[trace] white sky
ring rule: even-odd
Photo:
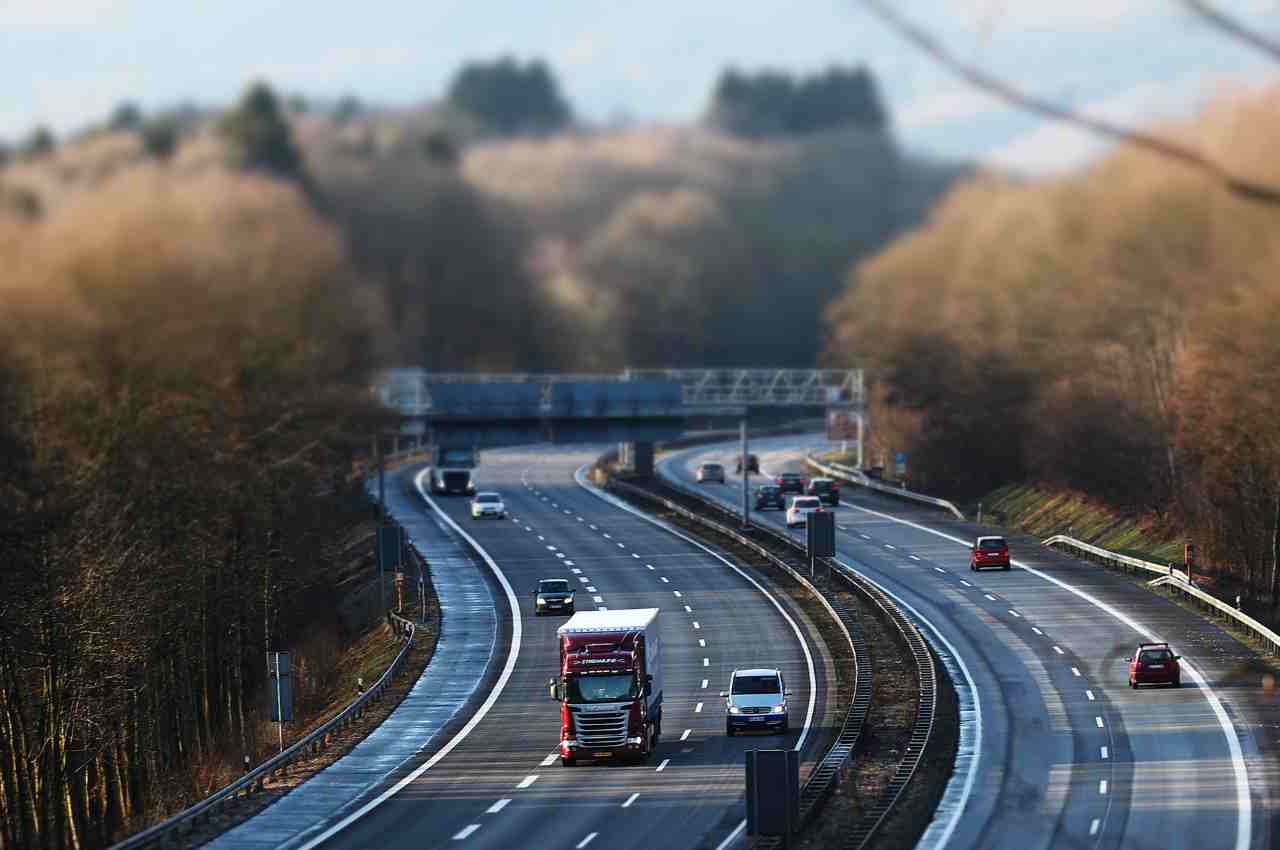
[[[879,77],[901,141],[914,152],[950,157],[978,158],[1033,172],[1062,170],[1086,160],[1099,150],[1094,140],[1024,115],[955,81],[861,10],[856,0],[650,0],[643,4],[580,0],[309,0],[9,0],[0,16],[0,73],[9,84],[0,105],[0,138],[17,139],[38,123],[49,123],[61,134],[101,118],[126,97],[152,108],[185,100],[226,103],[252,78],[264,77],[282,90],[326,98],[346,93],[393,106],[438,98],[460,62],[508,53],[549,60],[580,117],[597,122],[623,114],[642,121],[683,122],[697,119],[718,73],[727,65],[812,71],[835,62],[868,64]],[[1278,65],[1208,29],[1175,0],[900,0],[898,7],[960,54],[1041,93],[1122,121],[1187,114],[1225,79],[1248,82],[1267,80]],[[1219,0],[1219,5],[1269,35],[1280,35],[1280,0]]]

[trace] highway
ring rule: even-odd
[[[846,484],[836,513],[838,559],[873,579],[921,613],[962,660],[975,685],[981,741],[974,778],[949,846],[968,848],[1234,848],[1269,847],[1273,812],[1259,746],[1272,747],[1258,717],[1260,693],[1256,683],[1241,682],[1234,673],[1250,653],[1217,627],[1119,577],[1016,537],[1011,540],[1015,567],[1011,572],[969,572],[967,546],[978,527]],[[1125,661],[1142,635],[1169,639],[1185,658],[1182,689],[1128,689]],[[694,476],[700,462],[717,461],[733,471],[738,445],[721,444],[676,452],[659,462],[659,474],[702,489],[729,507],[741,508],[741,481],[697,486]],[[803,470],[802,454],[821,440],[785,438],[754,443],[764,475]],[[781,511],[753,516],[783,526]]]
[[[823,710],[831,663],[821,642],[799,639],[814,633],[803,614],[780,597],[776,601],[704,550],[590,493],[574,481],[574,472],[600,451],[539,449],[488,451],[476,474],[480,488],[502,492],[512,519],[470,521],[466,498],[437,497],[430,501],[484,550],[513,590],[520,609],[520,629],[506,628],[519,639],[514,663],[484,716],[443,757],[408,765],[356,807],[336,813],[332,825],[300,847],[457,848],[715,848],[734,832],[742,820],[743,754],[747,749],[792,746],[803,739],[806,762],[816,757],[815,728],[834,722]],[[660,607],[666,670],[662,740],[647,763],[562,767],[556,756],[560,707],[548,698],[546,683],[557,667],[556,629],[563,616],[534,617],[532,592],[539,578],[568,577],[578,588],[579,609]],[[790,735],[725,737],[721,691],[732,669],[769,665],[782,669],[793,692]],[[427,504],[389,485],[389,505],[394,512],[434,510]],[[504,589],[494,585],[499,611],[508,611]],[[496,664],[511,656],[508,645],[494,651]]]

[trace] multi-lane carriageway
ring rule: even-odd
[[[952,847],[1028,848],[1069,847],[1266,848],[1273,836],[1271,791],[1280,705],[1253,679],[1241,674],[1251,654],[1217,627],[1120,577],[1019,539],[1013,542],[1013,571],[970,573],[967,546],[979,529],[848,486],[836,511],[838,560],[878,582],[917,612],[927,635],[957,659],[959,677],[971,683],[976,705],[966,724],[979,738],[969,785],[956,775],[947,797],[965,813],[949,840]],[[1168,639],[1185,658],[1182,689],[1128,689],[1125,656],[1143,639]],[[682,451],[660,463],[659,474],[692,487],[698,464],[717,460],[732,470],[738,447],[725,445]],[[801,469],[802,447],[794,438],[756,443],[764,475]],[[709,496],[732,508],[741,505],[740,481],[700,486]],[[783,524],[780,512],[757,514],[755,520]]]
[[[489,451],[477,475],[481,488],[501,491],[512,517],[505,521],[471,521],[466,499],[439,497],[425,502],[389,486],[389,504],[395,512],[438,509],[483,550],[510,589],[519,610],[519,629],[507,622],[504,631],[517,643],[514,655],[500,646],[494,656],[502,668],[489,709],[446,756],[398,772],[387,788],[297,847],[404,848],[714,848],[741,833],[744,750],[759,747],[800,746],[805,760],[813,761],[818,728],[837,721],[823,710],[831,662],[807,618],[767,586],[761,586],[701,548],[593,494],[575,482],[574,473],[599,453],[540,450]],[[558,665],[555,631],[563,616],[534,617],[532,589],[545,577],[567,577],[578,587],[578,609],[660,607],[666,670],[662,739],[647,763],[562,767],[558,760],[559,706],[548,698],[547,682]],[[790,735],[725,737],[721,691],[735,667],[778,666],[792,689]],[[510,612],[506,586],[493,589],[501,611]]]

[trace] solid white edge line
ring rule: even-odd
[[[969,669],[963,658],[953,645],[934,624],[920,614],[914,607],[885,587],[843,561],[836,559],[840,565],[870,582],[904,608],[944,646],[963,677],[973,702],[973,753],[961,787],[960,798],[935,844],[931,845],[932,850],[943,850],[959,825],[976,781],[982,753],[983,717],[980,693]],[[725,850],[738,840],[747,825],[744,819],[733,832],[714,849]],[[924,847],[931,825],[917,844],[917,848]],[[965,745],[964,737],[967,726],[962,722],[960,746]],[[955,773],[943,793],[943,799],[949,793]],[[662,469],[671,462],[670,458],[662,464]]]
[[[799,627],[777,600],[751,576],[707,546],[676,529],[669,524],[648,515],[586,481],[585,471],[591,464],[585,464],[575,472],[575,481],[586,490],[599,498],[680,538],[702,550],[727,566],[747,581],[769,600],[792,629],[799,642],[805,657],[810,686],[808,704],[804,724],[793,750],[800,752],[810,732],[816,705],[816,672],[810,649]],[[731,845],[747,827],[744,819],[715,850],[721,850]]]
[[[1196,684],[1213,711],[1226,739],[1235,778],[1238,822],[1235,850],[1249,850],[1252,838],[1252,801],[1247,768],[1238,734],[1222,703],[1199,670],[1184,658],[1182,666]],[[1139,634],[1153,640],[1159,640],[1158,633],[1094,596],[1021,561],[1012,559],[1010,564],[1055,585],[1075,595],[1107,613]],[[860,506],[848,505],[857,510],[915,528],[967,547],[972,546],[968,541],[914,522]]]
[[[325,842],[398,793],[434,766],[460,744],[483,719],[501,695],[515,667],[521,646],[522,624],[518,599],[506,577],[491,556],[429,497],[421,483],[427,472],[424,468],[413,480],[420,495],[438,516],[479,554],[493,572],[503,589],[512,613],[512,632],[510,648],[507,659],[496,683],[486,699],[464,726],[433,756],[385,791],[311,840],[299,846],[296,850],[309,850]]]

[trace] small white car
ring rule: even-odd
[[[823,512],[821,501],[818,496],[798,496],[793,498],[786,512],[786,524],[788,528],[806,525],[808,513]]]
[[[480,492],[473,499],[471,503],[471,519],[493,518],[502,519],[506,517],[505,505],[500,495],[495,492]]]

